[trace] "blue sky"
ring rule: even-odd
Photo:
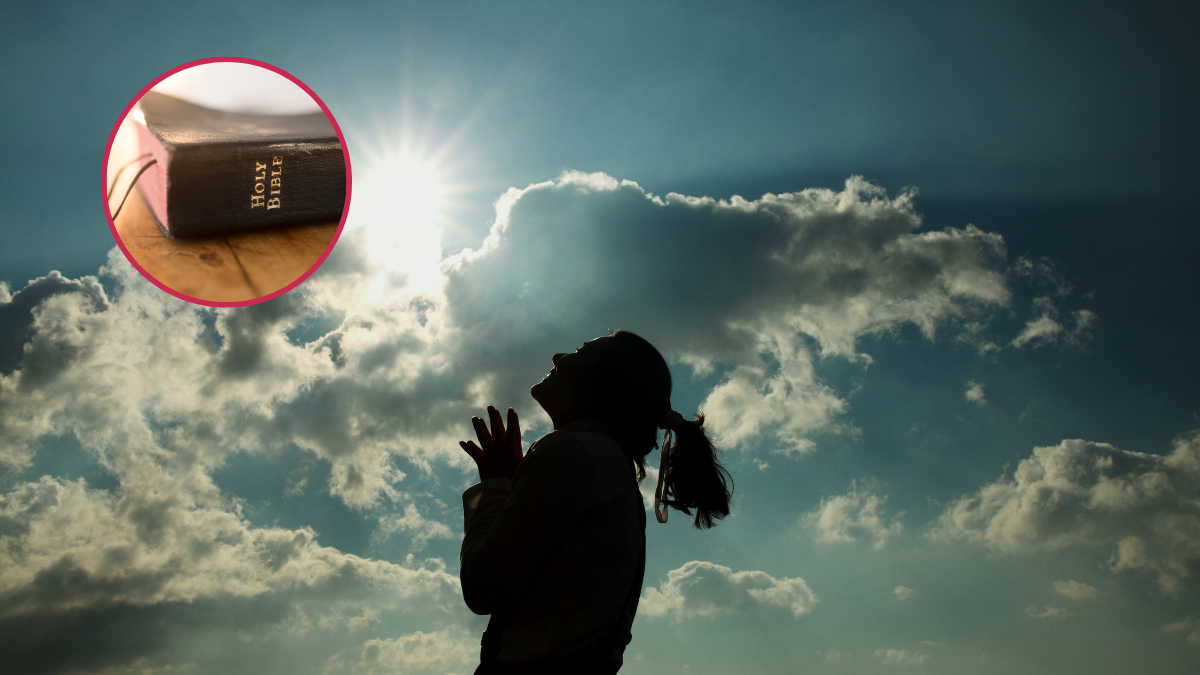
[[[483,404],[517,407],[530,442],[549,428],[525,392],[547,370],[550,356],[617,327],[643,333],[672,362],[677,410],[706,409],[737,483],[733,515],[711,533],[651,523],[645,592],[623,672],[1191,673],[1200,658],[1200,423],[1195,212],[1197,10],[1180,5],[873,3],[736,7],[690,3],[537,4],[405,3],[307,8],[220,2],[196,8],[43,5],[0,9],[5,218],[0,276],[0,653],[21,672],[471,672],[484,620],[467,612],[458,589],[459,493],[475,479],[456,445]],[[348,137],[355,178],[350,218],[333,257],[297,291],[259,307],[219,311],[183,304],[142,280],[112,245],[96,181],[107,137],[129,98],[163,71],[214,55],[260,59],[292,72],[322,97]]]

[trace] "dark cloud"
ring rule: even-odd
[[[548,356],[618,327],[642,333],[671,359],[689,364],[699,373],[723,366],[728,374],[704,404],[725,445],[738,446],[767,434],[785,451],[806,451],[811,432],[831,429],[845,402],[814,377],[813,356],[858,358],[856,340],[911,322],[932,340],[941,327],[961,324],[1008,302],[1002,238],[971,226],[922,233],[911,190],[893,195],[855,176],[839,191],[821,189],[727,201],[673,194],[657,198],[635,184],[600,174],[568,173],[558,180],[510,191],[497,203],[497,221],[480,252],[463,254],[447,262],[446,300],[448,321],[463,332],[449,348],[455,365],[488,381],[490,390],[502,400],[520,400],[536,374],[546,370]]]
[[[444,621],[465,617],[457,579],[438,567],[422,569],[363,559],[319,546],[311,529],[256,528],[231,509],[160,474],[155,492],[133,475],[116,494],[87,488],[83,481],[67,482],[44,476],[39,482],[21,484],[0,499],[3,545],[0,555],[0,657],[17,672],[33,673],[93,670],[153,656],[185,634],[209,631],[235,632],[245,637],[280,630],[303,633],[316,627],[345,625],[357,616],[421,612]]]
[[[222,375],[234,379],[242,379],[254,376],[259,368],[271,363],[266,357],[271,345],[268,338],[285,331],[303,316],[303,305],[298,295],[286,295],[254,306],[231,309],[218,315],[218,330],[224,341],[216,366]]]
[[[447,296],[453,321],[481,336],[470,345],[489,353],[487,339],[499,331],[496,342],[506,345],[509,332],[522,336],[556,328],[562,333],[579,324],[602,326],[617,323],[638,328],[669,353],[727,357],[756,348],[758,331],[776,322],[808,331],[828,352],[849,353],[857,336],[903,321],[917,322],[928,331],[972,302],[1005,303],[1009,293],[996,267],[1003,257],[1002,239],[973,228],[922,233],[910,192],[893,197],[859,178],[850,179],[842,192],[821,189],[728,202],[672,194],[659,199],[633,184],[598,174],[566,174],[558,181],[509,192],[498,205],[498,222],[480,254],[468,255],[448,275]],[[902,310],[888,313],[886,306],[903,302]]]
[[[0,289],[0,374],[9,375],[20,365],[24,373],[22,384],[28,390],[33,390],[54,377],[78,355],[78,342],[69,335],[53,334],[51,330],[38,330],[40,340],[29,342],[34,335],[31,329],[38,317],[34,309],[50,298],[71,293],[78,296],[81,304],[93,311],[108,310],[108,299],[97,278],[89,276],[77,280],[64,278],[58,271],[52,271],[45,276],[33,280],[15,294],[10,295],[6,286]],[[45,323],[53,323],[53,317],[46,317]]]

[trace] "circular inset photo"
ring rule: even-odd
[[[176,297],[207,306],[245,306],[274,298],[295,288],[320,266],[335,245],[348,212],[352,181],[350,159],[340,128],[320,98],[293,76],[271,65],[247,59],[208,59],[185,64],[152,81],[130,102],[111,133],[103,164],[105,204],[111,231],[128,260],[150,281]]]

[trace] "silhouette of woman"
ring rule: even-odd
[[[645,507],[637,485],[645,476],[645,457],[657,444],[657,429],[666,429],[654,508],[658,521],[667,522],[667,505],[692,516],[696,527],[708,528],[728,514],[732,483],[704,429],[703,414],[689,421],[670,407],[671,377],[665,360],[649,342],[631,332],[619,331],[584,343],[575,353],[553,355],[553,370],[529,391],[551,418],[554,429],[522,454],[519,423],[514,409],[508,408],[507,430],[498,410],[488,407],[491,430],[481,418],[471,418],[480,444],[467,440],[459,444],[477,463],[482,481],[463,493],[465,532],[460,558],[460,575],[465,602],[474,613],[492,615],[481,642],[481,663],[475,675],[551,673],[613,674],[621,667],[643,582],[645,559]]]

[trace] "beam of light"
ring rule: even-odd
[[[373,224],[376,230],[384,234],[395,234],[397,230],[409,229],[438,224],[445,204],[446,194],[444,180],[428,160],[412,154],[402,153],[383,158],[381,163],[371,168],[369,183],[371,189],[385,195],[386,213],[374,215],[383,216]]]
[[[444,261],[443,235],[450,231],[452,240],[482,243],[482,235],[459,220],[468,204],[475,208],[482,190],[494,191],[497,185],[479,175],[488,162],[482,161],[477,141],[467,148],[470,130],[476,126],[495,102],[511,89],[503,83],[525,72],[519,61],[511,65],[497,82],[449,128],[442,128],[443,116],[435,121],[418,113],[420,94],[407,79],[408,63],[401,78],[401,96],[390,105],[374,111],[374,129],[347,129],[355,154],[354,190],[346,232],[361,238],[367,249],[369,272],[376,282],[363,290],[369,295],[392,295],[396,293],[430,299],[440,298],[444,277],[441,266]]]
[[[382,272],[380,282],[393,288],[403,286],[408,295],[434,297],[439,295],[442,276],[438,266],[442,257],[441,237],[455,189],[435,160],[410,147],[390,147],[380,143],[365,163],[361,179],[356,178],[349,226],[361,228],[370,262]]]

